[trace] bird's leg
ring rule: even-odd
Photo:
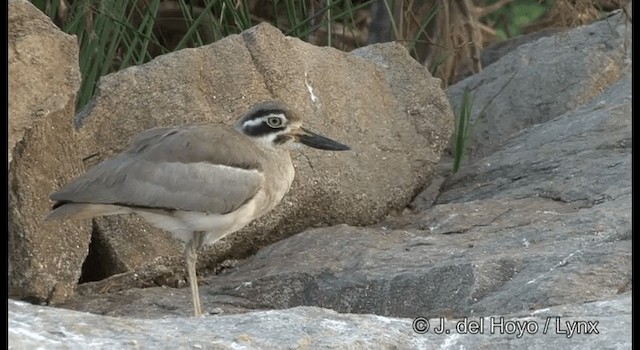
[[[198,250],[203,243],[205,235],[205,232],[193,232],[193,238],[187,244],[185,248],[185,255],[186,259],[193,304],[196,318],[202,316],[199,293],[197,280],[196,267]]]

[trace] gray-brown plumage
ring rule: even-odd
[[[150,129],[138,135],[127,150],[99,164],[52,194],[50,198],[56,202],[47,219],[69,219],[133,213],[140,215],[154,225],[168,231],[186,243],[185,252],[196,317],[201,313],[195,270],[198,249],[203,245],[213,243],[226,235],[236,231],[273,209],[281,200],[289,189],[294,177],[294,170],[288,150],[295,142],[319,149],[339,151],[350,148],[302,128],[300,118],[282,104],[270,101],[258,104],[235,124],[235,128],[209,124]]]

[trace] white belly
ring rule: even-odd
[[[186,243],[190,241],[193,236],[193,232],[206,232],[207,234],[203,244],[210,244],[214,243],[223,237],[244,227],[254,219],[255,207],[255,200],[251,200],[233,212],[226,214],[215,214],[186,211],[181,211],[167,212],[143,210],[136,210],[137,213],[153,225],[159,228],[170,232],[176,238]]]

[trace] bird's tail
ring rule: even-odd
[[[54,208],[44,219],[45,220],[74,219],[85,219],[100,216],[105,216],[131,213],[130,209],[121,206],[108,204],[80,203],[70,203],[64,203]]]

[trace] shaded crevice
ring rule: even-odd
[[[605,202],[605,200],[596,199],[592,199],[587,197],[581,198],[565,198],[562,193],[555,194],[545,193],[536,194],[537,197],[548,200],[565,205],[569,205],[576,210],[581,209],[591,208],[596,205]]]
[[[82,265],[81,274],[78,284],[89,282],[99,281],[120,273],[127,272],[121,268],[119,264],[110,252],[110,249],[104,240],[97,225],[94,220],[88,254]]]

